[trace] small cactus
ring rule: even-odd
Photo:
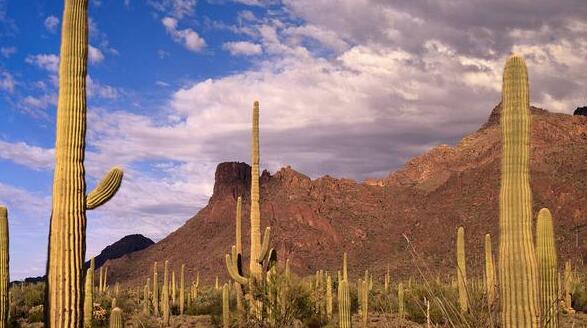
[[[351,304],[349,288],[347,280],[343,280],[339,281],[338,290],[338,297],[339,319],[339,328],[351,328]]]
[[[496,295],[496,282],[494,261],[493,252],[492,253],[491,235],[486,233],[484,242],[485,250],[485,275],[486,293],[487,297],[488,305],[491,309],[495,301]]]
[[[541,319],[543,328],[558,328],[558,283],[557,278],[558,268],[556,247],[551,213],[547,208],[543,208],[538,212],[536,231],[536,249],[541,300],[542,317]]]
[[[87,270],[85,281],[85,287],[84,310],[84,328],[92,328],[93,304],[94,285],[94,281],[95,261],[93,256],[90,261],[90,266]]]
[[[109,328],[122,328],[123,326],[122,311],[120,308],[116,307],[111,310],[111,313],[109,323]]]
[[[153,271],[153,291],[152,296],[153,312],[156,317],[158,317],[160,312],[159,311],[159,292],[158,279],[157,262],[154,262]]]
[[[466,260],[465,253],[464,228],[459,226],[457,234],[457,276],[459,299],[459,304],[461,312],[467,312],[469,307],[467,287]]]
[[[404,294],[404,290],[403,283],[400,282],[398,285],[398,313],[400,318],[404,318],[405,316]]]
[[[231,325],[230,319],[229,296],[229,288],[228,284],[224,284],[222,288],[222,302],[223,306],[222,309],[223,327],[225,328],[229,328]]]
[[[179,301],[180,315],[184,315],[185,297],[185,278],[184,274],[185,268],[185,264],[181,264],[180,278],[179,297]]]
[[[170,324],[170,319],[169,290],[168,264],[167,259],[164,264],[164,278],[162,288],[161,302],[161,306],[163,322],[163,327],[168,327]]]

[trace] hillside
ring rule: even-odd
[[[372,180],[364,183],[327,176],[313,180],[289,167],[283,168],[272,175],[265,171],[261,178],[261,196],[262,226],[272,226],[273,242],[280,259],[291,258],[293,271],[299,274],[308,274],[320,269],[334,271],[341,266],[342,253],[347,250],[352,271],[357,273],[367,268],[381,274],[389,263],[395,277],[415,274],[416,268],[403,234],[412,242],[420,259],[434,272],[450,273],[454,271],[454,246],[457,225],[465,225],[467,256],[473,272],[482,265],[483,235],[488,232],[493,236],[494,250],[497,247],[500,151],[499,105],[492,112],[487,122],[477,131],[465,137],[455,146],[440,145],[409,161],[400,169],[379,180]],[[212,281],[216,275],[225,278],[224,255],[234,242],[234,212],[237,195],[243,195],[243,236],[244,253],[248,255],[248,196],[250,168],[246,163],[232,163],[218,164],[213,195],[206,206],[180,228],[153,246],[109,262],[111,280],[129,284],[142,284],[151,271],[153,262],[168,259],[172,270],[178,270],[182,263],[186,264],[188,279],[192,279],[198,270],[205,281]],[[555,222],[559,253],[563,259],[572,258],[587,251],[586,230],[581,228],[587,221],[582,214],[587,212],[587,117],[551,113],[533,107],[531,179],[535,212],[544,206],[551,209]]]

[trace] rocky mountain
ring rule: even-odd
[[[98,268],[102,266],[106,262],[109,260],[116,259],[128,254],[145,249],[154,244],[152,240],[140,234],[134,234],[126,236],[112,244],[104,248],[99,255],[95,256],[95,267]],[[85,263],[85,268],[89,267],[90,262],[89,261]]]
[[[274,174],[264,171],[261,177],[261,204],[262,226],[272,226],[273,244],[280,259],[291,258],[293,271],[304,276],[320,269],[334,271],[340,268],[344,251],[348,252],[352,273],[357,274],[367,268],[379,275],[389,265],[395,277],[415,276],[418,268],[432,273],[453,273],[455,265],[455,239],[457,226],[464,225],[466,233],[466,248],[471,274],[481,272],[484,233],[491,233],[495,251],[497,247],[501,137],[499,125],[500,106],[496,106],[487,122],[477,131],[465,137],[456,146],[440,145],[409,161],[401,168],[380,179],[363,182],[325,176],[313,180],[287,166]],[[216,275],[227,278],[223,256],[234,242],[234,221],[236,198],[243,195],[243,244],[247,262],[250,166],[244,163],[220,163],[216,169],[214,193],[205,207],[176,231],[151,247],[108,262],[113,281],[129,284],[143,284],[151,271],[153,262],[169,259],[171,270],[177,271],[182,263],[186,264],[188,279],[193,279],[198,270],[205,281],[211,282]],[[531,181],[535,213],[544,206],[550,208],[554,218],[559,253],[563,260],[586,254],[587,190],[587,117],[552,113],[532,107]]]

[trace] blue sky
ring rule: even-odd
[[[140,232],[158,241],[179,226],[206,204],[213,187],[214,168],[220,161],[248,161],[250,110],[253,100],[261,101],[262,166],[274,171],[287,164],[314,178],[325,174],[362,180],[367,177],[380,177],[401,166],[407,159],[439,144],[454,144],[465,134],[479,128],[499,99],[502,65],[511,52],[524,54],[529,65],[532,103],[553,111],[567,113],[584,104],[587,76],[587,10],[580,0],[551,1],[459,0],[437,1],[315,0],[90,0],[90,49],[88,87],[87,178],[90,188],[112,165],[123,165],[126,175],[121,190],[111,202],[88,215],[88,257],[127,234]],[[62,1],[0,0],[0,171],[0,203],[9,206],[11,242],[11,278],[44,274],[50,206]]]

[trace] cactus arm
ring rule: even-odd
[[[121,185],[123,177],[123,170],[117,167],[110,170],[102,179],[98,184],[95,189],[90,192],[86,197],[86,209],[91,210],[96,208],[104,204],[114,196],[118,190]]]
[[[274,250],[276,249],[271,248],[267,254],[267,256],[265,260],[263,260],[263,272],[268,272],[277,262],[277,252]]]
[[[262,264],[264,260],[269,254],[268,255],[270,248],[271,236],[270,231],[271,233],[271,227],[267,227],[264,233],[263,240],[261,248],[258,259],[257,258],[258,262]]]
[[[238,255],[236,250],[236,246],[232,246],[232,254],[226,254],[226,264],[228,272],[232,279],[233,279],[237,282],[242,285],[247,285],[249,281],[249,279],[241,275],[238,266],[239,264],[238,259]]]

